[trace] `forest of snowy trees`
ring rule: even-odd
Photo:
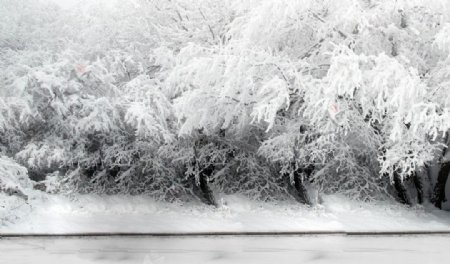
[[[447,151],[450,123],[450,2],[443,0],[185,0],[81,1],[62,12],[59,6],[44,0],[1,0],[0,13],[0,191],[26,198],[26,190],[33,188],[52,193],[145,194],[164,201],[185,201],[195,199],[217,207],[217,193],[238,194],[262,201],[290,199],[309,205],[319,203],[322,194],[339,193],[363,201],[390,199],[409,205],[429,201],[440,209],[445,199],[445,187],[450,170],[450,156]]]

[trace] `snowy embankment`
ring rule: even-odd
[[[238,196],[225,196],[221,198],[221,207],[215,208],[194,203],[181,205],[157,202],[145,196],[111,196],[81,195],[70,197],[54,195],[37,194],[32,196],[27,205],[13,197],[0,197],[1,204],[0,209],[0,234],[63,234],[86,233],[187,233],[204,232],[265,232],[350,231],[450,231],[450,212],[434,210],[431,206],[408,208],[386,202],[364,203],[349,200],[339,196],[325,196],[323,204],[312,209],[292,202],[264,203],[252,201]]]

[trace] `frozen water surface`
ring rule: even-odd
[[[65,238],[4,238],[0,240],[0,262],[17,264],[34,263],[175,263],[312,263],[419,263],[445,263],[450,257],[450,236],[446,235],[412,236],[355,236],[328,235],[326,236],[291,236],[273,237],[269,236],[255,237],[104,237],[79,238],[75,237]]]

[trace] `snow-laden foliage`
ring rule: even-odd
[[[345,135],[355,130],[359,122],[365,123],[381,137],[379,142],[373,145],[372,151],[381,148],[385,150],[380,156],[381,173],[387,173],[392,176],[394,171],[400,170],[404,176],[410,175],[426,162],[432,159],[432,146],[429,142],[428,137],[434,138],[448,129],[448,117],[437,112],[439,105],[431,101],[424,101],[427,95],[428,89],[415,70],[411,68],[407,69],[399,62],[383,54],[376,56],[357,55],[346,48],[337,47],[327,74],[318,84],[320,88],[307,91],[306,96],[308,102],[315,102],[314,106],[306,104],[306,115],[322,130],[332,129]],[[363,133],[356,136],[365,136]]]
[[[12,195],[16,195],[26,197],[27,190],[31,190],[32,184],[28,177],[27,170],[26,168],[18,164],[11,159],[4,156],[0,157],[0,191]]]
[[[278,63],[283,64],[266,52],[259,52],[252,50],[237,50],[239,47],[230,47],[229,50],[209,51],[197,46],[190,46],[181,50],[178,58],[179,62],[167,79],[173,89],[182,89],[182,95],[176,98],[174,105],[178,119],[182,121],[179,134],[189,134],[196,129],[203,129],[206,134],[216,133],[220,129],[229,131],[234,134],[242,136],[249,132],[250,126],[262,123],[269,131],[273,124],[274,120],[278,111],[289,107],[289,86]]]
[[[239,193],[261,200],[285,199],[294,192],[310,192],[343,193],[355,199],[370,200],[388,197],[391,193],[390,182],[415,180],[417,172],[433,162],[440,162],[446,134],[450,127],[450,37],[450,7],[446,1],[332,0],[264,1],[242,0],[142,0],[126,1],[110,0],[80,1],[63,10],[47,0],[4,0],[0,8],[0,93],[0,153],[4,162],[16,162],[27,168],[29,177],[47,184],[50,192],[63,191],[114,193],[146,193],[162,200],[182,200],[202,193],[213,203],[210,192]]]

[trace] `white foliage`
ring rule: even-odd
[[[405,155],[396,156],[389,154],[379,161],[382,163],[382,172],[387,172],[386,166],[390,167],[389,174],[392,175],[393,171],[399,169],[409,176],[418,167],[431,160],[431,155],[419,155],[418,150],[430,146],[426,144],[427,136],[435,137],[448,129],[448,122],[446,126],[441,120],[444,116],[435,111],[437,107],[436,103],[424,101],[429,90],[424,82],[420,80],[417,71],[412,68],[406,68],[397,60],[382,54],[375,56],[358,55],[345,48],[338,47],[332,57],[330,68],[325,78],[319,82],[320,88],[306,91],[307,101],[316,103],[306,105],[306,113],[322,130],[333,129],[333,124],[337,125],[334,130],[343,129],[344,134],[354,130],[355,120],[352,114],[358,114],[362,118],[369,117],[368,123],[381,127],[383,135],[386,141],[385,148],[399,148],[406,152],[411,151],[417,155],[414,160],[404,160]],[[406,144],[404,142],[421,142],[426,145]],[[335,115],[328,117],[330,113],[330,107]],[[340,121],[336,121],[336,113],[338,112]]]
[[[450,23],[446,23],[442,28],[438,33],[439,34],[436,34],[434,42],[437,47],[442,50],[448,53],[450,52]]]
[[[218,53],[202,49],[198,56],[198,47],[194,53],[189,46],[191,58],[186,59],[186,52],[181,52],[181,64],[174,69],[175,76],[168,77],[172,86],[177,87],[179,83],[187,90],[183,95],[175,100],[175,107],[177,116],[183,123],[179,134],[189,134],[195,129],[203,128],[210,134],[216,129],[228,129],[238,134],[248,129],[249,125],[263,121],[267,124],[268,130],[272,127],[277,111],[286,108],[289,104],[289,85],[284,77],[267,77],[273,75],[284,75],[280,67],[285,67],[286,62],[263,51],[241,50],[237,47],[230,47]]]
[[[17,163],[11,159],[4,156],[0,157],[0,191],[13,191],[15,190],[24,193],[32,187],[32,184],[28,177],[27,169]]]
[[[264,121],[269,124],[267,130],[268,131],[272,128],[277,112],[283,108],[288,109],[290,100],[289,93],[286,82],[275,76],[273,79],[262,85],[262,86],[257,92],[255,96],[256,98],[256,103],[251,114],[253,118],[252,122],[257,121]]]
[[[119,115],[113,104],[105,98],[99,98],[94,100],[86,102],[89,104],[84,104],[82,109],[81,109],[79,118],[74,126],[77,133],[85,134],[92,133],[109,133],[118,129],[116,120],[119,119]]]
[[[172,106],[167,98],[159,88],[161,84],[152,80],[142,74],[129,82],[124,88],[125,97],[127,100],[124,121],[135,129],[137,137],[154,140],[160,139],[160,142],[169,142],[173,140],[173,136],[170,131],[169,122],[172,118]]]
[[[66,148],[64,146],[64,142],[57,138],[52,138],[45,142],[40,144],[30,143],[22,150],[16,154],[15,158],[22,163],[27,165],[27,167],[35,169],[43,169],[48,168],[57,167],[65,163],[67,160]]]

